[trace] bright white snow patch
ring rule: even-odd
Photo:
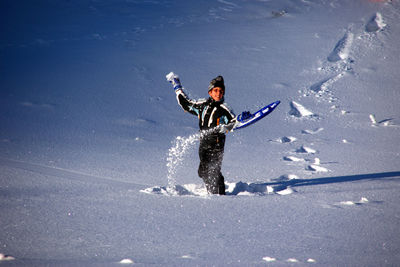
[[[118,263],[123,264],[134,264],[134,261],[128,258],[122,260]]]
[[[273,193],[274,191],[272,187],[266,184],[260,183],[249,183],[238,181],[240,182],[234,183],[225,183],[229,186],[226,190],[226,194],[231,195],[261,195]]]
[[[193,256],[189,255],[184,255],[180,257],[183,259],[193,259]]]
[[[341,202],[340,203],[340,204],[345,205],[355,205],[355,202],[351,201],[343,201]]]
[[[263,257],[263,260],[267,262],[275,262],[276,260],[276,258],[270,257],[266,256],[268,257]]]
[[[371,114],[370,113],[369,117],[371,121],[372,124],[375,125],[377,124],[377,119],[376,121],[375,115]]]
[[[283,190],[277,191],[276,193],[280,195],[288,195],[294,193],[294,190],[291,188],[289,187]]]

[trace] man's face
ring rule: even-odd
[[[211,97],[214,101],[218,101],[222,100],[222,99],[224,95],[224,90],[222,88],[218,87],[214,87],[213,89],[208,92]]]

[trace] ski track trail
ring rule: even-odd
[[[295,120],[317,118],[316,123],[324,119],[322,118],[305,107],[300,102],[305,97],[310,97],[314,99],[314,102],[321,100],[330,104],[338,101],[332,89],[333,84],[345,77],[346,73],[352,69],[351,65],[353,61],[350,57],[351,53],[351,49],[355,39],[354,34],[351,30],[347,30],[345,34],[339,39],[330,54],[326,58],[321,67],[316,70],[323,73],[328,77],[321,80],[317,81],[304,91],[300,91],[296,101],[291,101],[288,114]],[[279,142],[285,145],[294,142],[303,144],[293,151],[291,147],[284,149],[286,155],[281,159],[287,164],[292,166],[294,165],[299,167],[299,173],[303,175],[304,171],[314,173],[328,173],[330,170],[326,167],[321,166],[321,160],[315,156],[313,164],[311,158],[320,152],[313,147],[314,141],[319,141],[318,136],[325,128],[320,127],[313,129],[302,129],[301,135],[292,137],[289,142]],[[313,142],[307,142],[304,136],[312,136]],[[283,137],[277,140],[287,140],[287,137]]]
[[[370,43],[375,40],[368,35],[375,34],[381,31],[387,26],[381,13],[377,12],[370,19],[362,28],[354,29],[355,26],[349,24],[348,28],[338,40],[333,48],[326,58],[321,60],[321,65],[316,69],[317,73],[323,74],[326,78],[320,80],[316,80],[309,88],[299,91],[299,95],[290,102],[290,109],[288,113],[292,120],[313,120],[321,123],[327,118],[322,118],[301,104],[304,98],[312,99],[314,103],[325,103],[326,108],[340,113],[342,116],[348,113],[345,109],[339,111],[340,101],[335,95],[334,84],[348,75],[352,73],[354,64],[356,64],[356,59],[352,58],[352,51],[358,49],[368,49],[358,44],[358,40],[367,39]],[[329,163],[321,163],[320,158],[314,157],[320,153],[317,149],[313,148],[313,144],[323,141],[319,136],[324,131],[324,127],[317,127],[313,129],[303,129],[300,135],[289,137],[285,136],[272,141],[282,146],[285,155],[281,159],[289,166],[298,166],[298,175],[321,173],[330,173]],[[392,123],[392,119],[385,119],[377,121],[374,115],[370,114],[371,125],[375,127],[386,126],[397,126]],[[360,205],[369,202],[365,198],[358,202],[348,201],[344,201],[336,205]],[[281,175],[281,177],[298,176],[295,174]],[[350,143],[345,139],[339,141],[344,144]],[[299,144],[293,152],[293,144]]]
[[[4,158],[0,158],[0,166],[6,166],[39,174],[51,176],[59,178],[59,179],[74,180],[90,184],[99,184],[99,183],[110,186],[114,188],[122,188],[134,190],[148,186],[148,185],[133,183],[116,179],[109,177],[102,177],[81,172],[73,170],[61,168],[38,164],[28,162],[24,161],[13,160]]]

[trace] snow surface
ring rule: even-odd
[[[132,264],[142,266],[263,266],[267,264],[281,266],[398,266],[400,262],[400,149],[400,78],[400,4],[398,0],[219,0],[213,1],[171,0],[69,0],[2,0],[0,4],[0,224],[0,264],[20,266],[86,266]],[[228,135],[223,166],[228,196],[209,196],[197,174],[198,131],[196,118],[183,112],[176,102],[175,94],[164,76],[171,71],[179,74],[186,91],[194,98],[206,97],[209,80],[222,74],[226,82],[226,100],[238,115],[243,110],[254,111],[271,101],[282,100],[275,111],[253,126]]]

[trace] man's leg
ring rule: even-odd
[[[218,194],[223,195],[225,195],[225,189],[224,178],[222,174],[220,172],[220,175],[218,181],[217,180],[218,186]]]
[[[217,186],[217,190],[218,194],[223,195],[225,195],[225,188],[224,177],[221,172],[222,163],[224,151],[223,149],[221,150],[217,150],[215,154],[215,166],[213,176],[216,179],[215,184],[216,188]]]
[[[221,172],[221,168],[223,153],[222,151],[215,151],[209,152],[211,151],[200,150],[200,163],[198,171],[199,177],[201,177],[206,185],[207,191],[211,194],[216,194],[225,195],[225,189],[224,178]]]

